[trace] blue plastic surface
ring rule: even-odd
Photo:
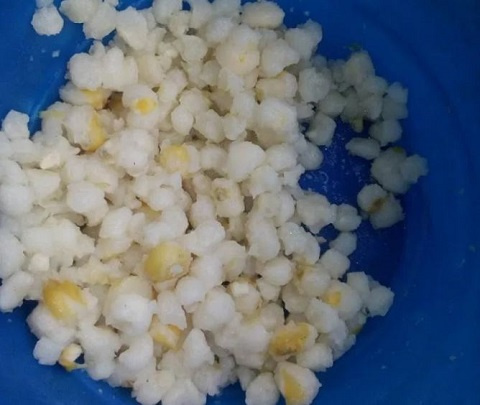
[[[398,80],[410,88],[410,116],[406,121],[404,146],[429,158],[430,174],[405,197],[407,216],[405,223],[390,230],[375,233],[366,225],[361,228],[359,252],[354,258],[353,267],[368,272],[391,286],[396,293],[395,303],[387,317],[372,320],[360,335],[357,344],[331,370],[319,376],[324,385],[315,403],[324,405],[357,404],[480,405],[480,231],[480,159],[476,158],[480,145],[480,3],[475,0],[341,0],[281,0],[280,4],[287,10],[287,25],[297,24],[309,17],[320,22],[324,28],[324,39],[319,50],[330,58],[347,56],[349,45],[359,44],[370,52],[379,73],[391,81]],[[12,107],[31,115],[34,129],[38,112],[56,99],[69,56],[87,46],[79,27],[68,23],[60,37],[36,37],[30,25],[35,0],[0,1],[0,118]],[[82,372],[67,373],[59,367],[42,367],[31,357],[35,340],[24,321],[33,305],[28,304],[12,313],[0,316],[0,405],[33,405],[134,404],[127,390],[112,389],[105,384],[92,381]],[[351,133],[341,128],[339,141],[326,152],[328,164],[320,172],[306,174],[301,184],[327,193],[332,200],[353,202],[360,185],[368,176],[365,166],[359,161],[345,157],[342,143]],[[231,387],[219,397],[209,400],[213,404],[241,404],[245,400],[238,387]],[[59,58],[50,57],[54,50],[60,50]]]

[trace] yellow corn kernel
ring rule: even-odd
[[[296,378],[285,370],[282,370],[281,376],[283,380],[283,395],[285,399],[287,405],[295,405],[304,403],[305,399],[305,394],[304,390],[302,386]]]
[[[140,98],[135,100],[132,106],[133,110],[137,113],[142,115],[146,115],[152,112],[157,106],[158,105],[157,101],[151,98],[146,97],[144,98]]]
[[[188,171],[190,158],[186,147],[182,145],[169,145],[162,148],[160,152],[159,161],[160,165],[164,168],[170,173],[177,172],[184,174]]]
[[[165,325],[161,323],[156,316],[154,316],[149,331],[150,335],[156,343],[168,349],[175,350],[178,346],[180,339],[182,331],[178,327],[174,325]]]
[[[329,289],[324,295],[322,298],[323,301],[329,305],[337,309],[340,305],[342,300],[342,296],[341,292],[337,290],[333,290]]]
[[[174,242],[164,242],[155,247],[149,254],[145,262],[144,269],[148,277],[155,282],[161,282],[178,278],[184,275],[188,272],[190,264],[192,259],[190,253]]]
[[[63,366],[66,370],[70,372],[79,367],[79,365],[76,361],[82,353],[82,347],[77,344],[72,343],[65,348],[62,352],[59,359],[59,364]]]
[[[82,148],[87,152],[94,152],[104,144],[107,138],[106,133],[101,123],[97,114],[95,113],[90,121],[89,128],[89,144]]]
[[[81,91],[82,93],[85,97],[87,101],[94,109],[98,110],[102,109],[105,105],[107,101],[107,96],[106,92],[100,89],[94,90],[82,89]]]
[[[64,281],[48,280],[44,286],[43,291],[43,302],[56,319],[69,320],[75,316],[79,305],[83,305],[85,304],[82,290],[75,284],[69,281]]]
[[[309,337],[311,332],[310,325],[302,322],[298,324],[290,323],[280,328],[274,335],[270,341],[269,346],[269,352],[273,357],[278,357],[294,355],[303,350]]]

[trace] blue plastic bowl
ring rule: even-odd
[[[391,81],[399,80],[410,89],[410,116],[405,122],[405,147],[429,158],[430,174],[405,197],[407,216],[405,223],[386,231],[374,232],[365,224],[360,231],[360,248],[353,261],[353,268],[364,270],[390,285],[397,295],[388,317],[372,320],[360,335],[357,344],[326,373],[320,376],[324,385],[315,403],[327,405],[346,404],[443,404],[480,405],[480,278],[480,159],[476,158],[480,145],[480,3],[476,0],[341,0],[283,0],[278,2],[287,11],[287,25],[300,23],[309,17],[323,24],[325,36],[319,51],[331,58],[347,56],[351,45],[359,44],[370,52],[379,73]],[[30,25],[35,1],[1,1],[0,9],[0,117],[13,108],[28,113],[32,118],[32,130],[38,125],[38,112],[54,101],[64,76],[66,62],[72,54],[88,47],[79,27],[68,23],[59,37],[36,37]],[[28,303],[11,314],[0,314],[0,405],[109,404],[134,404],[127,390],[111,389],[106,384],[92,381],[82,372],[67,373],[59,367],[42,367],[31,357],[35,341],[24,321],[33,306]],[[303,178],[302,185],[327,193],[335,202],[352,201],[362,182],[368,178],[366,167],[358,159],[344,159],[343,142],[350,134],[346,128],[341,128],[337,143],[327,150],[329,165]],[[227,389],[221,396],[210,400],[211,404],[241,404],[245,399],[237,385]],[[125,2],[121,4],[145,5],[147,1]],[[53,60],[51,53],[60,50],[60,56]]]

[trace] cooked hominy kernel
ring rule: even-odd
[[[241,5],[239,0],[188,0],[188,11],[180,0],[154,0],[151,8],[140,10],[130,7],[117,12],[118,0],[62,0],[58,10],[71,21],[82,24],[85,36],[96,40],[89,50],[73,55],[68,64],[67,83],[60,91],[61,100],[43,112],[41,130],[30,141],[27,115],[11,111],[3,121],[0,134],[0,278],[0,310],[9,312],[28,298],[41,301],[27,320],[38,339],[33,355],[42,364],[60,364],[68,370],[83,366],[93,379],[105,379],[113,386],[132,387],[132,394],[141,404],[198,405],[239,379],[249,405],[275,405],[281,394],[292,405],[310,404],[321,386],[313,372],[326,370],[349,347],[368,316],[384,316],[393,302],[393,293],[361,272],[349,273],[351,255],[357,247],[356,230],[367,217],[374,228],[390,227],[405,216],[396,195],[404,193],[427,172],[426,160],[393,145],[402,135],[400,121],[407,116],[408,91],[397,83],[389,84],[377,75],[367,52],[354,52],[347,60],[331,61],[315,53],[323,35],[321,26],[312,21],[288,30],[283,25],[285,12],[271,0]],[[372,184],[362,187],[355,205],[329,201],[325,195],[302,191],[297,184],[305,170],[316,170],[323,165],[325,148],[336,142],[337,118],[347,122],[356,132],[369,128],[369,138],[358,135],[345,144],[351,154],[371,161]],[[52,35],[61,31],[64,20],[50,0],[38,0],[32,26],[41,34]],[[329,226],[340,233],[324,248],[316,234]],[[104,46],[101,40],[115,30],[112,40]]]

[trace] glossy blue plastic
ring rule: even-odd
[[[400,81],[410,89],[410,116],[405,122],[404,147],[428,157],[430,172],[405,198],[407,217],[405,223],[387,231],[375,232],[365,224],[360,231],[359,252],[353,257],[353,268],[367,271],[392,287],[396,294],[395,303],[387,317],[372,320],[360,334],[356,345],[327,372],[319,376],[324,385],[315,403],[325,405],[362,404],[417,405],[480,405],[480,211],[480,160],[477,156],[480,145],[480,3],[476,0],[310,0],[283,0],[279,2],[287,12],[286,23],[292,25],[304,21],[308,16],[324,25],[324,39],[319,50],[330,58],[347,56],[351,45],[358,44],[370,52],[379,73],[391,81]],[[60,37],[37,37],[30,26],[35,0],[9,1],[0,1],[0,117],[13,108],[31,114],[33,130],[38,124],[37,113],[55,100],[65,73],[65,63],[72,54],[87,47],[79,26],[68,23]],[[44,367],[37,364],[31,354],[35,341],[24,321],[33,305],[28,303],[13,313],[0,315],[0,405],[33,405],[134,404],[127,390],[111,389],[106,384],[92,381],[82,372],[67,373],[59,367]],[[302,179],[302,185],[325,192],[336,202],[353,202],[361,183],[369,179],[366,167],[360,160],[348,158],[343,151],[343,142],[352,134],[345,128],[340,128],[338,140],[326,153],[328,163],[319,172],[309,173]],[[232,405],[243,403],[244,398],[238,386],[228,388],[221,396],[209,400],[211,404]],[[59,58],[51,58],[54,50],[60,50]],[[143,6],[146,2],[132,2]]]

